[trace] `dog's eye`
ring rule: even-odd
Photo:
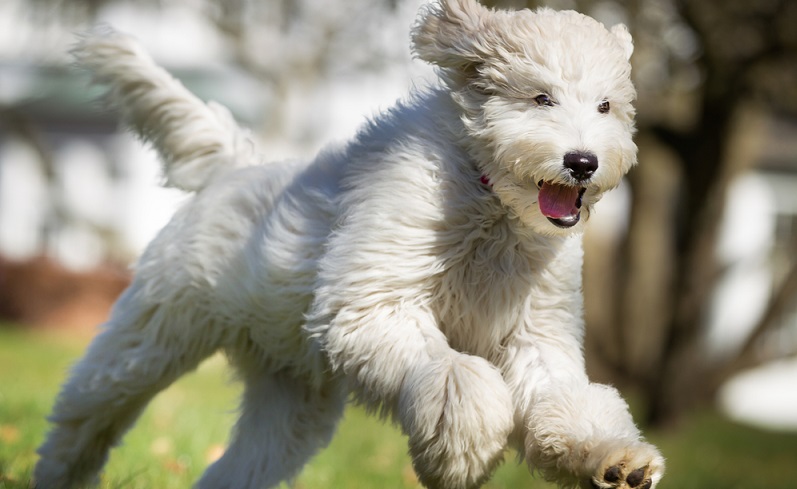
[[[545,94],[537,95],[534,99],[535,103],[540,106],[553,106],[554,104],[553,100],[551,99],[549,95]]]
[[[608,113],[610,109],[610,105],[609,101],[603,100],[598,106],[598,111],[603,114],[604,114]]]

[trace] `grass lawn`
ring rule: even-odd
[[[102,488],[176,489],[189,487],[200,475],[206,465],[222,453],[228,431],[234,420],[238,386],[227,382],[227,370],[223,358],[214,357],[202,365],[196,373],[186,376],[156,398],[118,449],[114,450],[103,477]],[[695,414],[676,432],[651,434],[650,438],[658,444],[668,459],[668,471],[660,489],[797,489],[797,435],[766,432],[733,424],[712,413]],[[48,428],[45,420],[58,388],[71,364],[80,356],[87,340],[0,328],[0,489],[27,488],[35,459],[35,450]],[[406,441],[398,430],[367,416],[358,408],[352,407],[348,411],[331,446],[316,457],[305,469],[293,487],[301,489],[418,488],[406,451]],[[532,478],[524,466],[517,466],[511,455],[486,488],[507,488],[549,489],[553,486]]]

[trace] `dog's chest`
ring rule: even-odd
[[[502,343],[518,329],[529,326],[532,319],[533,301],[533,291],[544,265],[516,239],[499,240],[486,236],[470,242],[466,241],[450,254],[444,272],[439,278],[434,294],[434,306],[440,328],[447,337],[451,346],[458,350],[488,358],[499,349]]]

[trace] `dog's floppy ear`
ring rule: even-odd
[[[479,63],[489,56],[488,50],[490,45],[485,38],[491,30],[489,26],[493,12],[484,7],[475,0],[441,0],[424,6],[417,22],[412,31],[413,52],[421,59],[447,69],[459,69],[464,70],[471,65]]]
[[[630,59],[634,49],[632,37],[627,27],[623,24],[617,24],[611,28],[611,32],[618,40],[620,44],[625,51],[626,59]]]

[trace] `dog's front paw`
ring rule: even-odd
[[[458,354],[416,369],[408,375],[402,390],[399,406],[399,418],[408,437],[414,467],[422,483],[428,488],[471,488],[480,486],[501,462],[513,421],[512,403],[509,391],[499,372],[484,359],[467,355]]]
[[[642,441],[628,444],[622,443],[610,443],[594,448],[589,458],[595,461],[596,468],[592,477],[582,483],[583,487],[590,489],[653,489],[662,478],[664,471],[664,459],[655,447]]]

